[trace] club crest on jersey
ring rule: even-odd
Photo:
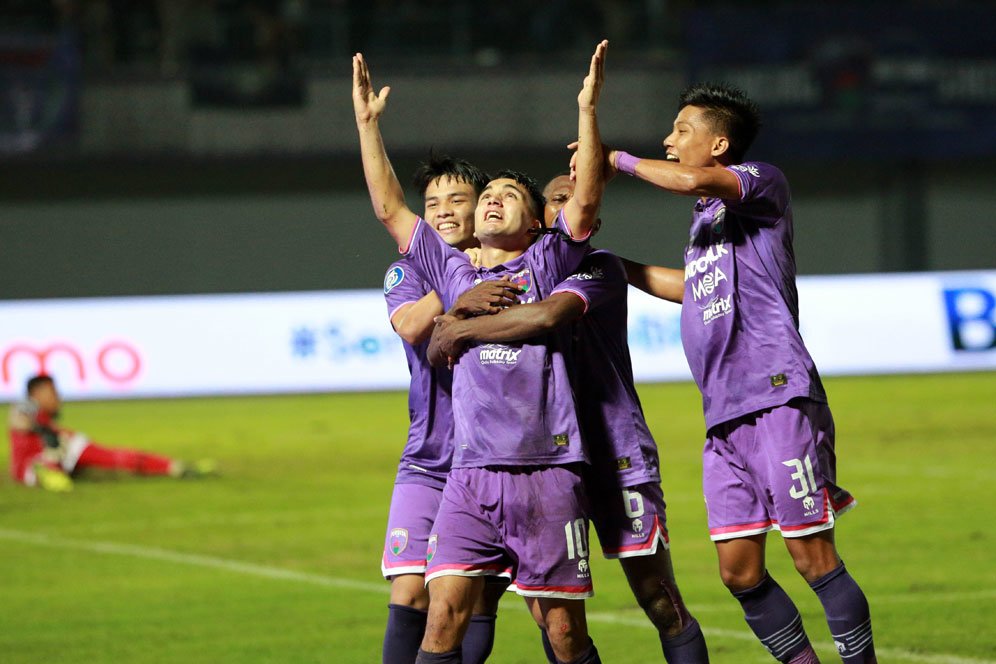
[[[385,277],[384,284],[384,294],[388,293],[401,283],[402,283],[405,277],[405,273],[402,267],[398,266],[395,266],[388,271]]]
[[[722,235],[725,229],[726,206],[724,205],[717,210],[712,219],[710,226],[711,232],[715,235]]]
[[[437,540],[438,536],[434,534],[428,539],[428,543],[426,553],[426,561],[427,563],[431,562],[436,552],[437,548]]]
[[[532,279],[530,270],[526,268],[510,277],[510,281],[521,290],[522,294],[528,293],[531,289],[532,285]]]
[[[407,546],[409,538],[407,529],[401,528],[395,528],[390,531],[390,549],[393,555],[398,556],[404,551]]]

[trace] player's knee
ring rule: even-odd
[[[759,570],[748,568],[728,568],[720,567],[720,574],[723,583],[731,593],[739,592],[756,586],[761,583],[764,577],[764,572],[763,568]]]
[[[573,643],[586,640],[587,634],[585,624],[583,620],[566,612],[551,612],[545,616],[542,627],[546,629],[550,641],[556,647],[561,644]]]
[[[678,634],[682,628],[682,622],[681,611],[669,594],[663,588],[652,597],[642,599],[638,598],[641,606],[659,633],[665,636],[672,636]]]
[[[801,576],[808,582],[812,582],[822,577],[835,569],[841,563],[835,552],[813,551],[800,551],[798,552],[793,552],[793,561],[796,569]]]
[[[391,584],[390,603],[425,611],[429,605],[429,594],[425,587],[422,576],[406,575],[394,579]]]

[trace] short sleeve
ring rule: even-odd
[[[575,240],[571,238],[562,209],[556,219],[555,226],[559,232],[551,233],[544,233],[530,249],[537,253],[537,259],[542,261],[548,293],[556,285],[577,269],[589,251],[589,243],[587,237],[581,240]]]
[[[392,317],[398,309],[406,304],[416,302],[432,290],[421,277],[412,265],[405,261],[399,261],[392,264],[387,270],[384,281],[384,294],[388,310],[388,317]]]
[[[443,302],[445,308],[449,308],[458,295],[474,284],[475,271],[468,257],[462,252],[448,245],[423,219],[419,217],[405,254],[406,260],[423,278],[428,289],[435,290]]]
[[[738,178],[740,189],[740,200],[725,200],[728,210],[737,213],[742,217],[750,218],[762,225],[774,225],[784,216],[790,202],[790,194],[787,181],[783,173],[772,165],[761,162],[748,162],[741,164],[732,165],[726,168]]]
[[[552,293],[569,292],[579,296],[585,303],[585,313],[609,301],[625,296],[627,285],[624,268],[620,260],[611,253],[601,251],[588,254],[577,270],[554,288]]]

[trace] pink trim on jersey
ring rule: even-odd
[[[583,293],[580,292],[569,287],[557,287],[551,294],[551,296],[558,293],[569,293],[577,296],[584,302],[584,310],[582,315],[587,313],[590,307],[590,303]]]
[[[575,237],[572,229],[566,218],[564,208],[562,208],[555,223],[562,223],[561,225],[571,239],[576,242],[581,242],[590,238],[594,229],[594,222],[591,228],[581,237]]]
[[[399,305],[389,312],[389,320],[393,318],[396,313],[403,307],[409,305],[414,304],[418,301],[405,301]],[[393,320],[392,322],[392,328],[393,326]]]
[[[403,255],[407,254],[414,241],[416,234],[424,222],[427,223],[421,217],[417,217],[416,222],[409,237],[408,243],[403,247],[399,245],[399,253]]]

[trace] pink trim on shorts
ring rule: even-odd
[[[515,583],[517,595],[528,597],[549,597],[565,599],[584,599],[593,596],[593,587],[591,583],[585,585],[575,586],[528,586],[517,582]]]
[[[391,577],[406,574],[413,574],[424,575],[426,570],[426,562],[424,559],[420,560],[406,560],[394,562],[389,562],[386,554],[382,557],[381,570],[384,577],[390,579]]]
[[[426,583],[435,578],[442,576],[464,576],[469,577],[492,576],[497,576],[511,579],[511,568],[503,565],[476,565],[446,564],[433,566],[431,573],[427,568],[425,577]]]
[[[655,555],[658,543],[663,543],[665,549],[669,549],[669,537],[666,529],[660,524],[659,517],[655,515],[652,528],[652,532],[644,542],[622,547],[615,549],[611,549],[603,547],[603,556],[607,559],[619,559],[633,557]]]
[[[779,530],[783,537],[792,538],[801,537],[833,528],[835,524],[836,517],[848,511],[857,505],[857,501],[851,495],[842,503],[831,503],[829,496],[829,491],[824,487],[824,514],[821,520],[790,526],[783,526],[774,520],[710,529],[710,538],[714,541],[718,541],[748,536],[765,532],[775,529]]]

